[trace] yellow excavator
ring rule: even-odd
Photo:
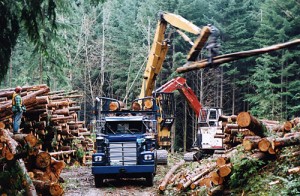
[[[159,110],[157,120],[157,142],[160,149],[157,154],[158,163],[163,163],[167,161],[167,151],[171,146],[171,128],[174,121],[174,102],[172,97],[173,93],[165,93],[153,94],[156,79],[162,68],[163,63],[167,54],[169,41],[166,32],[167,26],[169,25],[175,28],[179,35],[181,35],[185,41],[189,42],[192,46],[187,56],[187,61],[197,61],[200,53],[211,33],[210,27],[206,26],[200,28],[189,21],[178,15],[172,13],[162,12],[159,17],[155,34],[145,70],[143,76],[143,80],[139,99],[143,99],[154,96],[156,99]],[[192,41],[183,31],[197,35],[196,41]],[[152,107],[150,100],[149,102],[149,107]]]

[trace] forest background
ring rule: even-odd
[[[84,95],[81,100],[82,108],[80,118],[88,123],[93,119],[92,110],[94,97],[99,96],[112,97],[128,103],[139,95],[142,83],[142,76],[146,65],[160,10],[178,14],[200,27],[213,23],[221,32],[220,40],[222,54],[255,49],[300,38],[300,0],[294,0],[182,0],[115,0],[99,1],[87,0],[65,1],[43,0],[39,1],[29,0],[0,0],[0,42],[1,88],[5,88],[26,85],[47,84],[52,90],[77,90]],[[173,28],[169,26],[167,33],[171,39],[170,47],[162,71],[158,77],[156,83],[157,88],[175,76],[181,76],[187,79],[189,85],[197,95],[203,106],[208,107],[221,107],[225,115],[237,114],[242,111],[250,111],[255,117],[281,121],[289,119],[300,115],[300,107],[299,103],[300,93],[299,67],[300,59],[299,47],[281,50],[228,63],[212,68],[208,68],[179,75],[175,70],[186,63],[186,56],[191,46],[180,37]],[[184,144],[183,130],[187,130],[188,146],[193,141],[197,124],[194,112],[190,109],[182,96],[176,92],[176,113],[177,119],[186,119],[176,121],[176,132],[175,146],[178,150]],[[189,35],[194,40],[195,36]]]

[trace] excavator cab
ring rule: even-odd
[[[197,142],[199,149],[208,151],[213,151],[216,149],[223,149],[223,142],[222,138],[215,137],[217,136],[215,135],[223,134],[222,125],[220,121],[219,123],[219,117],[222,113],[222,110],[219,108],[205,108],[200,110],[200,114],[198,120],[198,125]]]
[[[204,108],[200,110],[199,118],[198,119],[198,123],[199,127],[215,127],[219,126],[219,117],[222,113],[221,109],[219,108]]]

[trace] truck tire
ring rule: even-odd
[[[95,186],[97,188],[99,188],[103,186],[103,177],[100,175],[96,175],[94,176]]]
[[[150,173],[146,175],[146,183],[148,187],[149,185],[149,187],[154,185],[154,177],[153,173]]]

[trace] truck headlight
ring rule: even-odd
[[[152,154],[145,154],[144,156],[144,160],[152,160],[153,158]]]
[[[102,156],[95,156],[94,159],[95,162],[101,162],[102,160]]]

